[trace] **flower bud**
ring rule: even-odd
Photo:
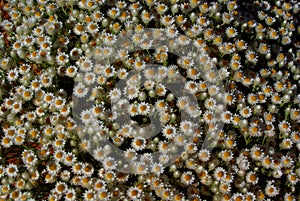
[[[167,101],[171,102],[172,101],[176,98],[175,97],[173,93],[169,93],[167,97]]]
[[[179,11],[178,6],[177,4],[174,5],[172,5],[171,10],[172,13],[174,14],[178,13],[178,9]]]
[[[171,172],[175,172],[177,169],[176,165],[174,164],[170,166],[170,170]]]
[[[178,170],[173,173],[174,178],[179,178],[181,175],[180,170],[179,172]],[[300,144],[300,143],[299,142],[299,144]]]

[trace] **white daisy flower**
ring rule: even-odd
[[[95,118],[92,112],[88,109],[89,110],[83,110],[80,115],[80,118],[83,123],[86,124],[93,123],[91,122],[95,121]]]
[[[230,38],[234,38],[238,33],[236,29],[232,27],[227,27],[225,32],[227,37]]]
[[[73,92],[76,97],[80,98],[84,98],[88,93],[88,88],[83,84],[82,83],[78,83],[74,88]]]
[[[177,132],[175,127],[170,125],[168,125],[164,127],[162,132],[163,136],[164,136],[168,139],[172,139],[176,136]]]
[[[132,200],[138,200],[141,196],[142,190],[136,187],[133,186],[131,187],[127,190],[127,196]]]
[[[254,51],[250,50],[248,50],[247,52],[246,50],[246,55],[245,56],[247,60],[248,61],[254,64],[256,64],[258,60],[257,57],[256,53]]]
[[[160,96],[165,96],[165,95],[167,91],[166,87],[161,83],[160,82],[157,86],[156,84],[156,89],[155,90],[157,95]]]
[[[16,177],[18,173],[18,166],[14,164],[11,163],[7,165],[6,169],[6,173],[8,177]]]
[[[134,149],[138,151],[143,150],[146,146],[146,139],[145,139],[142,137],[136,137],[138,138],[134,138],[131,143],[131,145]]]
[[[195,179],[195,178],[191,171],[186,171],[188,172],[185,172],[182,174],[180,179],[183,184],[186,185],[191,185]]]
[[[150,111],[151,108],[149,104],[144,102],[142,102],[138,104],[137,109],[138,109],[138,113],[141,115],[148,115]]]
[[[108,97],[110,98],[111,102],[115,103],[116,102],[119,100],[122,94],[120,89],[116,88],[115,88],[111,90],[110,89]]]
[[[66,201],[75,201],[77,197],[76,194],[75,190],[73,189],[68,189],[67,191],[66,189],[65,196],[66,197],[64,197]]]
[[[18,79],[19,75],[19,73],[17,69],[15,67],[14,69],[10,69],[7,73],[7,77],[8,81],[12,81],[10,82],[15,81]]]

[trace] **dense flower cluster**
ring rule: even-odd
[[[1,4],[0,63],[0,143],[0,200],[85,200],[233,200],[299,200],[300,158],[300,93],[300,30],[299,17],[300,5],[296,0],[284,1],[255,1],[145,0],[141,1],[75,0],[8,0]],[[126,172],[120,171],[121,163],[112,155],[114,147],[122,151],[121,158],[131,164]],[[183,85],[174,91],[166,84],[174,80]],[[154,122],[161,128],[157,135],[149,137],[149,133],[156,132],[157,127],[145,127]],[[131,37],[121,43],[118,39],[119,35]],[[166,45],[157,45],[160,41],[169,41]],[[109,138],[109,144],[101,143]],[[177,51],[183,54],[170,54]]]

